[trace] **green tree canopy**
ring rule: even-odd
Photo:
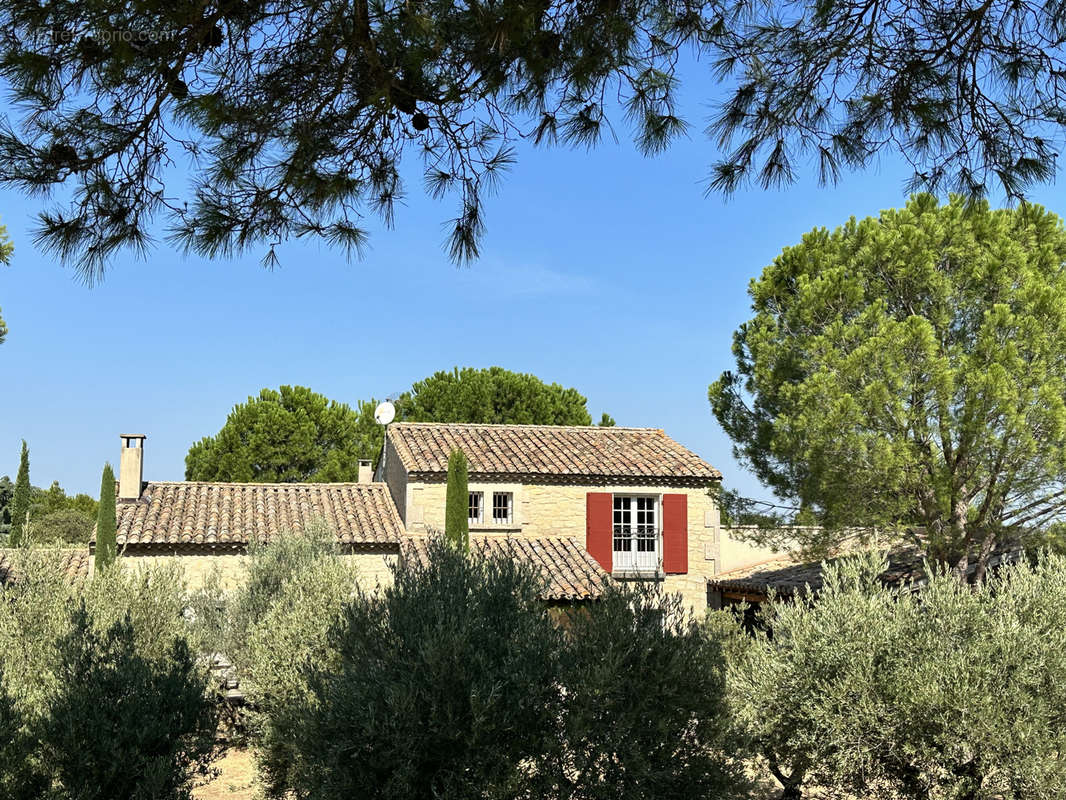
[[[983,563],[994,546],[1015,533],[1056,517],[1066,505],[1066,359],[1066,233],[1060,218],[1034,205],[999,211],[955,197],[946,206],[925,195],[912,198],[905,208],[850,222],[834,231],[816,229],[781,254],[750,286],[755,316],[735,333],[736,372],[723,374],[709,389],[713,412],[735,444],[735,454],[781,497],[812,511],[828,528],[822,532],[799,533],[802,543],[819,549],[837,544],[848,526],[878,526],[923,546],[932,558],[960,570],[975,550]]]
[[[234,407],[218,434],[201,440],[192,446],[186,458],[186,480],[246,481],[247,482],[354,481],[358,476],[358,458],[377,458],[381,444],[380,426],[373,419],[374,403],[361,403],[358,411],[301,386],[282,386],[278,391],[264,388],[258,396]]]
[[[469,367],[437,372],[425,379],[415,383],[410,391],[403,394],[396,402],[398,420],[423,422],[453,422],[491,424],[528,424],[591,425],[586,398],[573,388],[565,388],[557,383],[548,384],[532,374],[513,372],[497,366],[484,369]],[[605,414],[602,424],[611,418]]]
[[[913,161],[915,183],[932,190],[942,184],[979,193],[993,182],[1015,196],[1032,182],[1052,177],[1066,119],[1061,0],[1046,3],[909,0],[894,3],[726,0],[683,4],[653,0],[602,2],[515,0],[491,4],[351,1],[184,4],[149,0],[132,5],[116,0],[10,0],[0,10],[0,60],[13,97],[12,118],[0,128],[0,180],[37,196],[59,186],[72,188],[67,207],[41,215],[42,244],[77,263],[88,280],[97,277],[117,247],[145,248],[156,213],[167,215],[174,243],[210,258],[262,245],[272,263],[275,243],[292,236],[317,236],[354,254],[365,246],[367,209],[391,223],[396,199],[406,191],[400,166],[404,156],[421,158],[427,193],[455,199],[448,249],[456,261],[476,257],[485,225],[482,199],[513,160],[516,140],[589,146],[625,124],[644,153],[658,152],[690,129],[679,106],[681,52],[694,52],[729,87],[709,129],[722,156],[710,185],[727,191],[751,180],[768,185],[794,180],[797,158],[812,156],[829,183],[844,169],[866,166],[887,148]],[[188,164],[190,172],[167,169],[175,158]]]
[[[186,458],[186,479],[190,480],[263,481],[356,481],[358,458],[371,459],[376,463],[382,450],[385,429],[374,420],[375,400],[360,402],[356,410],[302,387],[282,386],[279,391],[264,388],[257,397],[234,407],[220,433],[193,444]],[[496,366],[485,369],[467,368],[439,372],[415,384],[396,399],[398,421],[587,425],[591,423],[585,397],[575,389],[547,383],[532,375],[512,372]],[[600,425],[614,424],[614,420],[604,413]]]

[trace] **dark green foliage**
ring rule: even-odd
[[[394,583],[379,594],[356,594],[320,651],[297,662],[305,677],[302,690],[267,711],[274,731],[261,750],[271,796],[323,800],[348,797],[405,799],[414,797],[503,799],[553,797],[562,800],[694,797],[742,799],[746,782],[724,743],[728,719],[721,638],[682,612],[679,600],[654,591],[609,587],[602,601],[562,614],[563,626],[556,625],[538,597],[544,577],[508,556],[465,555],[443,538],[431,538],[427,561],[403,560],[394,569]]]
[[[297,797],[319,800],[353,797],[404,800],[433,797],[442,800],[524,797],[531,789],[526,769],[551,747],[552,731],[561,705],[554,662],[560,636],[536,598],[541,578],[509,559],[486,560],[476,555],[466,556],[440,540],[431,540],[429,564],[407,561],[395,570],[393,585],[377,595],[359,594],[347,607],[331,638],[338,657],[335,664],[308,663],[312,700],[302,703],[287,720],[292,729],[284,739],[293,742],[299,758],[293,772],[284,771]],[[272,750],[263,754],[268,776],[274,779]],[[270,781],[273,796],[283,797],[286,786]]]
[[[569,615],[567,643],[562,660],[561,682],[566,688],[562,724],[563,745],[559,761],[554,766],[555,797],[577,800],[613,800],[617,798],[742,798],[746,783],[739,759],[725,748],[731,719],[725,696],[726,665],[720,640],[695,623],[678,596],[668,596],[657,586],[632,589],[609,583],[600,601]]]
[[[51,703],[41,727],[42,760],[65,789],[61,797],[82,800],[111,800],[125,798],[144,800],[190,800],[193,780],[206,775],[215,754],[216,711],[206,693],[206,670],[197,662],[184,640],[176,639],[164,657],[153,663],[136,652],[134,628],[128,617],[103,633],[97,632],[84,606],[73,614],[68,635],[60,642],[58,675],[62,689]]]
[[[20,457],[20,461],[11,504],[11,526],[9,540],[10,546],[18,546],[22,543],[23,533],[29,511],[31,499],[31,488],[29,474],[29,457],[27,443],[23,439]]]
[[[33,516],[24,537],[26,541],[36,545],[72,544],[86,546],[89,542],[95,518],[77,510],[67,509],[52,512],[41,516]]]
[[[22,543],[44,544],[64,542],[85,544],[89,539],[89,535],[97,514],[97,501],[85,494],[79,494],[72,497],[68,496],[56,481],[46,490],[31,486],[28,514],[29,526],[22,531]],[[6,537],[10,532],[14,484],[5,475],[0,480],[0,537]]]
[[[421,422],[445,422],[491,424],[524,424],[589,425],[592,421],[586,405],[586,398],[573,388],[565,388],[558,383],[547,384],[534,375],[513,372],[494,365],[486,369],[469,367],[439,372],[414,384],[410,392],[404,393],[396,402],[399,420]]]
[[[282,386],[279,391],[264,388],[258,396],[234,407],[217,436],[206,437],[193,445],[186,458],[186,480],[196,480],[258,482],[353,481],[357,479],[359,458],[375,459],[380,455],[381,437],[380,426],[373,420],[373,403],[361,403],[358,413],[347,405],[330,400],[303,386]]]
[[[462,450],[458,449],[451,453],[448,463],[446,497],[445,538],[464,552],[469,549],[469,501],[467,460]]]
[[[117,556],[117,549],[116,492],[114,475],[111,465],[106,463],[102,473],[101,491],[97,516],[97,529],[95,549],[95,566],[97,570],[103,570],[113,565]]]
[[[358,411],[304,388],[283,386],[278,391],[263,389],[258,397],[234,407],[219,433],[193,444],[186,458],[186,480],[205,480],[283,482],[308,481],[352,481],[358,478],[358,459],[371,459],[376,465],[382,451],[385,429],[374,420],[375,399],[358,403]],[[532,375],[512,372],[498,367],[485,369],[465,368],[439,372],[417,383],[396,399],[397,421],[586,425],[591,422],[585,399],[576,389],[546,383]]]
[[[0,671],[0,800],[37,800],[45,795],[49,781],[38,763],[34,750],[36,743],[33,735],[28,729],[28,722],[24,714],[20,713],[8,692]]]
[[[68,496],[57,481],[53,481],[49,489],[45,490],[33,487],[31,494],[30,520],[32,521],[42,516],[65,510],[76,511],[95,519],[97,511],[97,501],[88,495],[83,493],[72,496]]]
[[[146,248],[156,212],[168,215],[172,242],[205,257],[230,256],[254,246],[266,246],[265,263],[275,263],[274,242],[313,234],[353,255],[365,248],[367,208],[391,224],[397,199],[405,194],[403,156],[421,159],[428,194],[456,198],[447,249],[456,261],[477,257],[485,225],[483,199],[516,158],[511,144],[528,135],[535,143],[593,146],[623,118],[641,152],[656,153],[690,128],[678,106],[681,54],[691,52],[731,87],[709,130],[724,157],[714,170],[711,186],[728,191],[751,180],[767,186],[793,181],[797,159],[814,157],[824,182],[870,163],[884,147],[899,151],[914,164],[915,183],[977,194],[998,185],[1014,198],[1029,184],[1052,177],[1065,123],[1060,1],[945,4],[928,0],[880,4],[795,0],[782,4],[716,0],[686,5],[654,0],[603,2],[515,0],[487,5],[428,0],[419,4],[351,2],[222,2],[203,7],[150,0],[133,5],[115,0],[13,0],[2,7],[0,57],[15,113],[0,131],[0,180],[38,196],[60,185],[71,188],[69,206],[43,215],[37,241],[96,279],[119,247]],[[191,164],[188,187],[172,184],[167,168],[176,157]]]

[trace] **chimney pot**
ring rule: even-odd
[[[121,451],[119,473],[119,500],[134,500],[140,497],[143,478],[143,459],[145,434],[121,434],[122,447]]]
[[[360,484],[367,483],[371,483],[373,480],[373,476],[372,461],[369,459],[358,459],[358,481]]]

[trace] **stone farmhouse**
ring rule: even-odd
[[[251,540],[268,541],[282,530],[299,530],[317,522],[333,531],[345,555],[355,560],[360,580],[369,586],[389,579],[389,565],[397,558],[419,557],[430,533],[444,528],[447,461],[452,451],[460,447],[468,458],[471,547],[483,550],[500,549],[538,566],[547,577],[543,600],[555,603],[581,602],[596,597],[602,578],[660,581],[700,613],[708,606],[708,582],[720,571],[723,534],[711,490],[721,479],[721,472],[657,428],[397,423],[388,426],[384,449],[376,473],[362,461],[356,483],[296,483],[144,482],[144,435],[123,435],[118,484],[117,538],[121,562],[147,564],[179,560],[193,585],[215,566],[232,580]]]

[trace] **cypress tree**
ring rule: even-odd
[[[95,558],[95,566],[97,570],[105,569],[114,563],[117,553],[116,535],[115,480],[111,465],[107,463],[103,469],[100,498],[98,507]]]
[[[467,458],[460,448],[451,453],[448,464],[446,502],[445,537],[465,551],[469,550],[469,503]]]
[[[19,467],[13,493],[11,513],[11,525],[9,543],[13,547],[18,546],[22,543],[26,521],[31,499],[31,488],[29,474],[29,459],[27,443],[23,439]]]

